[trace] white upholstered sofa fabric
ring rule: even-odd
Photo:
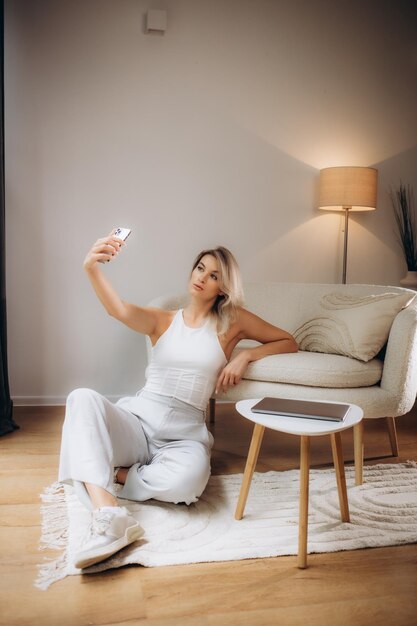
[[[278,383],[286,383],[318,387],[325,387],[346,388],[371,386],[379,382],[382,374],[383,362],[377,358],[366,363],[348,357],[331,354],[322,354],[303,351],[293,354],[272,355],[251,363],[247,369],[244,378],[248,380]],[[236,348],[232,355],[236,355],[243,348]]]
[[[217,400],[235,402],[242,399],[261,398],[265,396],[348,402],[359,405],[363,409],[365,418],[394,417],[405,414],[413,407],[417,390],[417,304],[415,299],[405,308],[398,311],[390,325],[384,360],[373,359],[365,363],[351,357],[302,351],[289,355],[276,355],[251,363],[246,371],[244,379],[236,386],[217,396]],[[275,325],[293,333],[310,319],[320,314],[322,298],[328,294],[338,293],[349,298],[364,298],[390,293],[399,293],[407,301],[415,295],[413,291],[393,286],[284,283],[245,283],[244,287],[246,308]],[[186,296],[163,296],[152,301],[150,305],[173,310],[185,306]],[[151,347],[148,339],[147,346],[149,356]],[[241,342],[236,349],[243,347]]]

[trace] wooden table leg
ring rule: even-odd
[[[363,485],[363,469],[364,447],[363,440],[364,424],[362,419],[359,423],[354,426],[354,452],[355,474],[355,485]]]
[[[235,513],[235,519],[238,520],[242,519],[251,482],[254,471],[257,461],[265,429],[265,427],[259,424],[255,424],[249,450],[241,487],[238,501]]]
[[[310,437],[302,435],[301,437],[300,450],[300,491],[299,514],[299,530],[298,553],[298,567],[304,570],[307,566],[307,547],[308,525],[308,509],[309,487],[310,444]]]
[[[343,454],[341,436],[340,432],[336,433],[331,433],[331,438],[333,457],[336,475],[339,500],[341,515],[342,522],[350,522],[346,484],[344,466]]]

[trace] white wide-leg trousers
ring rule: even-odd
[[[84,482],[99,486],[122,498],[139,501],[144,501],[152,498],[167,502],[190,504],[196,501],[203,491],[210,475],[210,450],[214,439],[206,428],[204,412],[176,399],[158,395],[143,390],[135,397],[122,398],[115,404],[91,389],[77,389],[68,396],[62,438],[58,481],[73,485],[79,499],[90,509],[94,508]],[[130,468],[124,485],[116,494],[113,479],[113,469],[118,466]]]

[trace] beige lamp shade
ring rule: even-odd
[[[338,210],[367,211],[376,209],[378,171],[373,168],[344,166],[327,168],[320,170],[319,197],[319,208],[333,211]]]

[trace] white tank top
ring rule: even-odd
[[[220,370],[226,365],[227,360],[219,342],[215,325],[209,317],[203,326],[198,328],[187,327],[183,318],[183,309],[179,309],[175,315],[169,327],[159,338],[157,342],[152,348],[152,357],[145,374],[146,379],[145,390],[165,396],[173,397],[188,403],[204,411],[214,390]]]

